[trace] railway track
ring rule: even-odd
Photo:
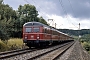
[[[60,47],[54,47],[56,48],[52,49],[51,50],[38,55],[30,58],[27,60],[56,60],[57,59],[66,51],[74,44],[74,42],[70,42],[65,44],[58,46]]]
[[[34,51],[36,50],[31,50],[28,48],[25,49],[15,50],[11,51],[3,52],[0,53],[0,59],[4,59],[12,57],[18,55],[23,54]]]
[[[35,60],[33,59],[38,60],[56,60],[57,59],[66,51],[75,43],[73,42],[74,43],[68,42],[70,43],[67,43],[55,48],[55,49],[45,52],[41,54],[28,59],[29,60]]]
[[[71,45],[73,45],[74,41],[73,43],[71,42],[67,43],[65,43],[60,45],[48,47],[43,49],[28,49],[18,50],[6,52],[0,53],[0,60],[48,60],[48,59],[52,60],[56,59],[61,55],[68,49],[69,49]],[[71,44],[71,43],[72,43],[73,44]],[[64,50],[64,48],[65,48],[65,49]]]

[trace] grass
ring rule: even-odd
[[[81,44],[86,50],[90,55],[90,42],[83,41],[85,42],[81,42]]]
[[[23,43],[22,39],[14,38],[13,38],[9,40],[8,41],[7,45],[12,49],[21,49],[23,45]]]
[[[87,52],[90,54],[90,51]]]
[[[11,38],[11,40],[10,38],[6,44],[4,40],[4,42],[0,40],[0,51],[5,51],[10,50],[21,49],[25,46],[22,39],[16,38]]]
[[[0,40],[0,51],[4,51],[8,50],[8,46]]]

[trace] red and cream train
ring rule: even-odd
[[[47,26],[39,22],[28,22],[24,24],[23,27],[23,41],[28,47],[37,46],[47,45],[52,44],[58,42],[56,43],[61,42],[63,41],[64,42],[71,41],[74,39],[72,37],[55,29],[49,26]]]

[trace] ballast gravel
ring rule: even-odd
[[[69,49],[57,60],[90,60],[90,54],[88,54],[88,53],[81,45],[79,41],[75,41],[77,42]]]

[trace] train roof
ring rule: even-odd
[[[24,26],[33,26],[31,25],[36,26],[45,26],[45,25],[39,22],[28,22],[23,25]]]

